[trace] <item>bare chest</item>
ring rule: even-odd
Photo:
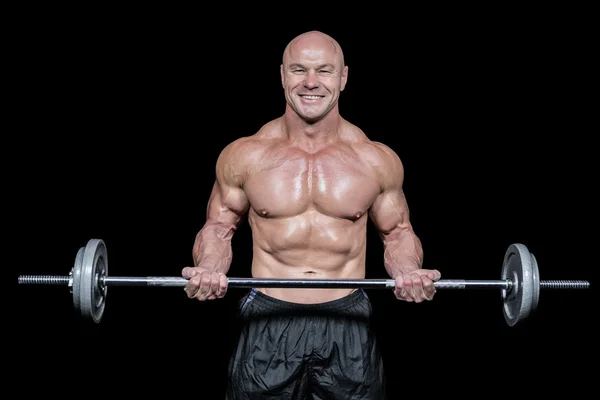
[[[303,153],[299,154],[285,154],[272,157],[262,164],[252,168],[244,188],[252,206],[257,213],[267,217],[282,217],[298,215],[312,209],[322,214],[340,218],[357,219],[366,212],[379,193],[380,186],[376,180],[375,175],[357,156],[351,153],[325,153],[310,154]]]

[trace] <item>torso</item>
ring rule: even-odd
[[[366,229],[369,208],[380,192],[377,174],[369,161],[377,152],[373,145],[358,130],[352,140],[337,140],[313,152],[306,151],[293,144],[286,138],[270,138],[263,141],[254,139],[251,146],[253,154],[251,163],[246,164],[247,174],[243,184],[244,191],[250,203],[249,217],[253,238],[253,253],[252,276],[259,278],[334,279],[359,279],[365,277]],[[349,294],[353,289],[315,289],[261,288],[264,293],[284,300],[305,303],[329,301]]]

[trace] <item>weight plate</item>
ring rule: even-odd
[[[77,253],[72,271],[72,277],[71,275],[72,283],[72,293],[74,308],[77,312],[77,313],[81,313],[81,305],[80,301],[81,293],[81,278],[83,259],[85,248],[81,247]]]
[[[105,307],[105,301],[107,293],[107,287],[101,284],[101,278],[107,275],[108,262],[107,255],[107,250],[104,242],[99,239],[90,239],[85,247],[81,270],[79,296],[79,305],[82,316],[86,319],[90,319],[98,324],[102,317]]]
[[[502,279],[504,279],[512,281],[512,288],[508,290],[502,288],[501,293],[503,304],[503,310],[505,319],[509,326],[513,326],[530,315],[532,309],[537,303],[537,294],[539,294],[539,288],[536,288],[534,281],[538,279],[537,268],[534,266],[535,260],[529,252],[526,246],[516,243],[509,246],[505,254],[502,270]]]
[[[531,257],[532,273],[532,282],[533,286],[532,297],[532,302],[531,309],[530,313],[534,312],[537,308],[539,300],[540,286],[539,270],[538,266],[537,261],[533,253],[530,253]]]

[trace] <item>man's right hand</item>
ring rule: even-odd
[[[182,270],[182,276],[189,280],[184,289],[189,298],[195,298],[200,301],[211,300],[224,297],[227,291],[228,283],[226,275],[220,272],[216,272],[205,269],[201,267],[187,267]]]

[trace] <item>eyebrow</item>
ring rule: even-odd
[[[293,63],[288,66],[289,69],[296,68],[301,68],[305,69],[306,68],[303,64],[297,63]],[[320,69],[328,67],[334,69],[335,69],[335,67],[334,65],[330,63],[325,63],[327,64],[322,64],[317,67],[317,69]]]

